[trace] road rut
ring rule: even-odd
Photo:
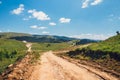
[[[104,79],[100,76],[95,74],[84,68],[76,65],[67,61],[67,60],[61,58],[56,56],[51,52],[53,51],[51,51],[44,53],[41,57],[40,64],[36,66],[30,78],[28,79],[31,80],[107,80],[105,79]],[[118,80],[116,79],[106,79],[109,80]]]

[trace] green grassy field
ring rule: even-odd
[[[38,51],[36,50],[41,51],[47,51],[52,50],[53,51],[60,50],[64,50],[69,48],[70,46],[71,48],[71,45],[67,43],[33,43],[32,48],[33,52],[34,50]]]
[[[0,39],[0,73],[2,73],[8,65],[12,64],[17,60],[25,56],[26,51],[27,49],[24,43],[19,41],[13,40],[4,39]]]
[[[71,44],[65,43],[66,42],[62,43],[32,43],[32,52],[33,58],[31,59],[31,63],[35,63],[44,52],[51,51],[62,51],[68,49],[72,47]]]

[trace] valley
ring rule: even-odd
[[[114,52],[110,51],[110,54],[102,49],[102,45],[106,46],[106,49],[108,49],[106,45],[110,43],[112,45],[111,41],[112,42],[113,40],[113,44],[117,44],[115,46],[120,45],[115,41],[119,41],[119,35],[116,36],[111,38],[110,38],[107,40],[101,42],[91,43],[86,42],[86,44],[76,44],[77,42],[73,40],[74,43],[70,43],[73,41],[63,42],[58,42],[60,43],[52,42],[47,42],[43,43],[37,42],[32,42],[22,41],[11,39],[8,35],[6,39],[6,37],[2,37],[1,40],[3,40],[1,44],[1,49],[7,49],[8,51],[12,51],[8,49],[10,49],[14,52],[15,49],[16,53],[17,54],[9,53],[8,52],[9,56],[7,57],[11,56],[10,58],[5,57],[1,57],[1,61],[5,63],[3,64],[4,63],[0,63],[2,68],[0,68],[2,70],[1,73],[0,79],[3,80],[14,80],[12,79],[19,80],[64,80],[88,80],[88,78],[91,80],[119,80],[120,76],[119,69],[119,52]],[[97,49],[94,51],[93,47],[96,48],[99,48],[93,46],[100,45],[101,45],[101,49],[98,53]],[[111,52],[116,55],[116,53],[118,53],[118,57],[111,56]],[[14,62],[10,62],[6,64],[5,61],[10,60],[14,60]],[[20,47],[18,44],[19,42],[21,44],[25,47]],[[21,51],[22,50],[24,51],[23,54],[17,52]],[[110,49],[115,47],[111,46],[113,47],[108,46],[109,48]],[[14,46],[18,46],[21,48],[16,49],[18,48]],[[5,41],[4,45],[5,45],[3,48],[3,42]],[[112,63],[112,67],[108,64]],[[5,46],[7,45],[5,44],[10,44],[9,46]],[[116,46],[116,50],[114,51],[118,50]],[[20,56],[17,55],[22,55],[22,57]],[[14,55],[12,56],[10,54]],[[15,35],[16,36],[19,34]],[[72,45],[75,44],[77,45]],[[13,48],[11,48],[12,47],[13,45]],[[104,62],[99,62],[102,61]],[[106,62],[106,66],[105,64]]]

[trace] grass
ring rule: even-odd
[[[5,38],[17,37],[28,36],[32,36],[30,34],[22,33],[10,32],[3,32],[5,33],[0,33],[0,38],[6,39]]]
[[[71,48],[71,45],[67,43],[32,43],[32,52],[31,53],[32,57],[30,63],[34,63],[39,59],[41,58],[39,58],[44,52],[52,50],[53,51],[65,50],[69,48],[70,46]]]
[[[120,54],[120,35],[116,35],[118,36],[114,36],[104,41],[97,43],[95,43],[88,47],[90,49],[95,51],[99,50],[104,51],[115,52],[119,54]]]
[[[35,50],[36,51],[40,51],[41,52],[46,51],[50,51],[50,50],[54,51],[59,50],[64,50],[69,48],[70,46],[71,48],[71,45],[67,43],[33,43],[32,48],[33,52]]]
[[[94,43],[90,45],[83,48],[81,47],[73,51],[71,51],[65,54],[61,54],[61,55],[70,57],[75,59],[84,60],[89,61],[87,62],[91,61],[89,62],[94,62],[102,66],[107,68],[107,69],[115,71],[120,73],[120,35],[115,35],[117,36],[114,36],[104,41],[98,42],[99,43]]]
[[[0,39],[0,73],[1,73],[5,70],[8,65],[13,64],[19,59],[21,59],[27,54],[25,54],[27,49],[28,48],[26,48],[24,43],[20,41],[7,39]],[[39,58],[42,54],[44,52],[52,50],[53,51],[59,50],[63,50],[69,48],[71,45],[67,43],[33,43],[32,48],[32,52],[30,54],[32,55],[31,62],[32,63],[33,63],[39,59]]]
[[[16,60],[20,59],[25,56],[26,50],[28,48],[26,48],[24,43],[19,41],[13,40],[4,39],[0,39],[0,73],[2,73],[8,65],[15,63]]]

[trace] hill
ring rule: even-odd
[[[22,33],[10,32],[2,32],[4,33],[0,33],[0,38],[8,38],[15,37],[19,37],[22,36],[20,37],[25,36],[32,36],[30,34]]]
[[[9,39],[14,39],[22,41],[24,40],[30,42],[44,42],[57,43],[70,41],[75,39],[74,38],[70,38],[62,36],[58,36],[44,35],[34,35],[30,36],[24,36],[12,37]]]
[[[34,35],[22,33],[18,33],[11,32],[7,33],[0,33],[0,38],[15,39],[15,40],[24,41],[24,40],[30,42],[43,42],[52,43],[56,43],[67,42],[72,41],[72,44],[74,42],[76,44],[83,44],[97,42],[96,40],[82,39],[73,38],[62,36],[47,35]],[[77,42],[78,43],[75,42],[76,40]]]
[[[111,37],[108,39],[104,41],[97,43],[95,43],[88,47],[89,48],[95,51],[98,50],[102,51],[115,52],[119,54],[120,54],[120,35],[116,35],[116,36]]]
[[[110,37],[110,38],[100,42],[96,43],[94,43],[84,48],[79,48],[73,51],[71,51],[63,55],[70,57],[74,59],[85,60],[85,61],[97,63],[97,64],[102,66],[103,67],[108,69],[109,70],[110,70],[120,73],[120,35],[115,35],[117,36]]]

